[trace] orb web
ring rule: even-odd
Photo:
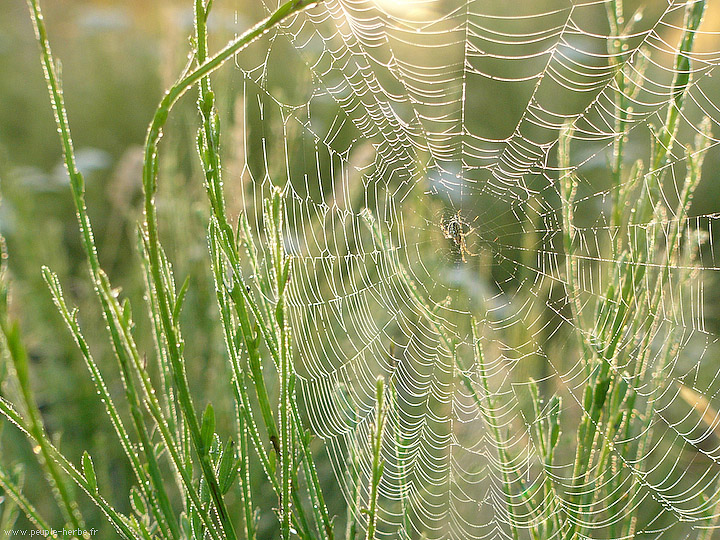
[[[687,2],[627,3],[615,30],[608,20],[610,2],[549,0],[523,3],[489,0],[325,0],[281,27],[259,65],[239,65],[243,80],[243,209],[262,232],[261,202],[275,185],[285,186],[286,248],[293,258],[289,301],[299,394],[314,432],[323,439],[345,496],[367,508],[372,461],[368,441],[374,422],[376,378],[385,377],[391,393],[382,451],[385,468],[379,488],[378,536],[386,538],[512,538],[515,530],[524,538],[551,520],[546,537],[564,538],[571,530],[592,538],[710,538],[720,512],[720,435],[717,325],[711,299],[718,291],[714,240],[719,210],[712,188],[718,132],[720,91],[713,77],[720,59],[719,10],[710,4],[691,51],[680,51]],[[591,418],[582,393],[604,361],[615,384],[628,386],[621,431],[612,429],[607,418]],[[536,428],[557,415],[563,432],[552,464],[543,462]],[[677,71],[690,74],[675,136],[668,142],[659,134],[678,95]],[[577,425],[594,422],[593,455],[580,478],[576,469]],[[702,179],[685,206],[687,177],[706,155]],[[474,351],[473,324],[485,355],[481,371]],[[625,221],[613,214],[631,209]],[[479,401],[463,382],[470,379]]]

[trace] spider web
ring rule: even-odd
[[[717,315],[711,310],[718,266],[713,239],[720,209],[709,198],[714,172],[708,165],[688,216],[677,210],[690,162],[708,152],[712,162],[720,118],[714,72],[720,60],[720,35],[712,29],[718,6],[710,6],[689,56],[691,77],[675,143],[656,171],[649,148],[676,95],[672,83],[686,2],[627,3],[621,41],[609,29],[606,2],[551,0],[517,3],[495,0],[326,0],[282,27],[260,65],[241,66],[245,115],[242,207],[262,231],[261,201],[275,184],[284,185],[288,251],[293,255],[290,303],[298,387],[314,432],[323,438],[346,497],[367,508],[372,463],[368,440],[375,420],[375,378],[384,376],[392,390],[381,455],[386,465],[379,489],[378,536],[389,538],[511,538],[515,528],[523,538],[555,515],[561,526],[545,536],[561,538],[571,529],[593,538],[710,538],[720,511],[720,440]],[[603,353],[603,310],[620,306],[638,314],[622,320],[610,365],[617,384],[626,383],[636,400],[630,428],[611,433],[600,420],[593,444],[608,454],[591,459],[588,474],[579,479],[574,467],[577,425],[590,415],[583,403],[589,357]],[[535,428],[553,415],[553,396],[562,397],[560,443],[552,464],[542,464]],[[649,216],[624,226],[613,217],[613,200],[632,206],[640,196],[649,199]],[[486,389],[473,355],[472,318],[483,346]],[[610,177],[614,148],[623,136],[623,172],[615,184]],[[615,247],[619,239],[652,255],[628,258]],[[560,134],[571,129],[569,161],[558,159]],[[564,245],[563,207],[573,213],[569,245]],[[480,406],[465,386],[456,359],[480,396]],[[542,400],[534,411],[530,379],[538,380]],[[583,506],[576,502],[592,491],[605,494]],[[646,165],[634,178],[629,168],[640,157]],[[487,417],[497,419],[499,438],[492,430]],[[629,288],[629,295],[619,295],[617,282]],[[373,222],[384,238],[380,243],[372,231]],[[662,182],[650,186],[662,169]]]

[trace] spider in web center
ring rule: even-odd
[[[471,252],[468,248],[466,238],[470,234],[475,230],[462,216],[459,210],[443,220],[441,224],[441,228],[444,238],[452,241],[454,250],[456,250],[460,256],[463,263],[467,263],[467,256],[476,256],[476,254]]]

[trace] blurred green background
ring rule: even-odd
[[[87,276],[71,199],[27,9],[23,0],[5,0],[0,8],[0,231],[7,239],[12,280],[12,310],[21,323],[32,359],[35,388],[48,429],[75,463],[86,448],[94,457],[100,482],[114,486],[110,498],[121,510],[128,507],[129,474],[125,461],[75,346],[54,307],[39,270],[45,264],[60,275],[71,301],[80,307],[80,319],[97,361],[112,374],[116,368],[102,325],[102,318]],[[61,60],[66,102],[80,167],[86,178],[88,207],[97,235],[102,266],[140,312],[143,285],[137,267],[135,224],[140,217],[140,160],[145,130],[163,91],[186,64],[192,27],[192,2],[188,0],[54,0],[43,3],[54,56]],[[193,143],[197,122],[193,96],[188,96],[172,117],[163,145],[173,150],[166,154],[161,188],[160,219],[163,239],[180,282],[188,275],[192,281],[184,313],[189,378],[200,403],[212,395],[221,427],[230,425],[233,403],[218,401],[216,387],[230,377],[223,354],[211,277],[207,269],[206,234],[207,205]],[[242,116],[238,108],[242,95],[242,75],[229,65],[214,77],[227,142],[228,190],[242,173]],[[211,51],[261,18],[264,13],[260,1],[216,2],[211,20]],[[304,70],[293,71],[298,59],[286,63],[278,53],[278,63],[267,85],[279,96],[303,95],[312,83]],[[705,164],[706,175],[698,191],[694,215],[719,211],[718,152],[710,152]],[[22,435],[11,429],[3,430],[1,451],[3,462],[32,462],[32,452]],[[46,515],[52,515],[52,501],[36,467],[27,467],[26,493]],[[328,463],[322,462],[321,471],[333,515],[344,507]],[[274,499],[267,489],[260,524],[268,537],[275,526]],[[139,347],[150,352],[153,347],[146,317],[135,314]],[[502,133],[514,120],[499,106],[484,119]],[[242,65],[262,65],[266,44],[263,40],[243,55]],[[103,518],[97,513],[88,515],[88,525],[102,527],[101,539],[114,537]],[[720,9],[711,2],[705,29],[720,28]],[[516,94],[503,97],[508,109],[526,107]],[[108,376],[112,392],[119,396],[123,390],[118,376]],[[709,37],[699,42],[707,50],[717,50],[720,46]],[[336,112],[328,109],[318,121],[331,124]],[[344,134],[345,142],[335,141],[340,148],[348,145],[352,134]],[[718,80],[706,88],[718,96]],[[608,180],[597,177],[598,186]]]

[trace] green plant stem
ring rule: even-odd
[[[472,396],[485,421],[490,428],[494,439],[497,446],[503,480],[503,492],[505,496],[509,517],[509,522],[513,539],[518,540],[519,538],[512,499],[511,484],[508,472],[510,468],[510,460],[505,449],[505,444],[501,436],[499,426],[494,413],[494,404],[491,398],[482,348],[476,329],[476,322],[473,317],[471,324],[472,328],[473,350],[475,358],[475,363],[485,399],[484,405],[471,380],[459,364],[459,360],[455,357],[458,370],[465,386]]]
[[[561,209],[562,219],[563,243],[565,258],[565,268],[567,288],[573,320],[577,321],[576,332],[583,354],[586,376],[590,375],[589,361],[591,357],[590,345],[587,336],[582,328],[582,305],[580,295],[581,287],[578,281],[578,262],[574,254],[574,209],[577,186],[574,175],[570,172],[571,168],[570,161],[570,144],[574,130],[567,124],[561,131],[558,142],[558,165],[564,176],[560,180]]]
[[[222,230],[225,237],[225,244],[235,247],[234,233],[227,220],[223,196],[219,147],[220,141],[220,132],[209,77],[201,78],[198,105],[204,122],[198,137],[198,147],[206,178],[206,187],[211,206],[218,228]],[[262,372],[262,363],[259,350],[259,338],[251,328],[243,295],[233,295],[238,314],[244,342],[248,355],[251,374],[264,422],[270,439],[278,456],[286,456],[292,453],[281,451],[281,445],[269,402],[267,390]],[[323,534],[332,536],[330,522],[320,490],[310,453],[305,451],[303,464],[309,484],[314,511],[321,513],[317,524]],[[195,6],[196,16],[197,62],[201,64],[207,59],[207,21],[209,6],[205,7],[201,0],[196,0]],[[282,294],[278,291],[279,304],[276,313],[274,328],[278,329],[281,335],[280,344],[288,341],[281,336],[285,329],[278,320],[284,317],[284,308],[282,300],[284,284]],[[288,535],[291,513],[288,506],[287,511],[283,516],[283,531],[287,527]],[[304,522],[299,501],[296,501],[300,521]],[[281,404],[290,402],[281,396],[280,412],[287,412]],[[292,417],[289,423],[292,427],[299,426],[299,421]],[[289,501],[290,497],[284,492],[280,494],[281,500]],[[293,476],[291,467],[285,472],[287,478]],[[236,380],[240,380],[242,374],[235,372]],[[281,380],[287,380],[287,374],[281,374]],[[277,245],[281,248],[281,244],[278,231]],[[222,304],[224,299],[219,295],[218,300]],[[284,262],[280,256],[275,262]],[[287,349],[284,356],[289,359]],[[289,479],[289,489],[293,488]],[[235,252],[233,258],[238,258]],[[302,439],[302,433],[297,436]],[[294,492],[293,499],[297,499]]]
[[[187,442],[182,438],[185,431],[184,426],[176,403],[171,371],[168,358],[167,349],[163,338],[161,322],[158,315],[157,300],[155,294],[146,294],[146,303],[148,316],[152,323],[153,339],[158,361],[162,388],[162,395],[163,403],[167,412],[167,423],[171,433],[175,435],[177,445],[181,447]],[[143,278],[146,291],[152,291],[152,280],[147,259],[142,230],[138,227],[138,250],[143,258]]]
[[[264,329],[261,333],[271,353],[279,354],[270,346],[278,341],[273,338],[276,325],[267,325],[259,311],[243,280],[239,268],[239,257],[236,247],[218,225],[217,219],[213,217],[211,221],[210,234],[211,252],[213,256],[216,288],[221,317],[235,376],[235,394],[242,406],[249,429],[250,436],[267,477],[278,497],[282,497],[281,486],[274,474],[275,470],[271,464],[250,411],[250,399],[242,382],[244,378],[235,346],[239,342],[231,336],[236,335],[230,321],[230,313],[224,291],[232,299],[239,322],[239,329],[251,363],[251,376],[268,434],[277,433],[268,398],[263,379],[259,347],[260,336],[252,327],[246,306],[250,306],[260,328]],[[312,538],[296,488],[297,482],[291,482],[293,503],[296,515],[291,516],[295,527],[303,538]],[[234,286],[227,286],[224,281],[220,251],[226,256],[233,272]],[[279,457],[280,447],[279,438],[270,436],[272,445]],[[291,415],[292,429],[298,434],[300,429]],[[321,503],[316,498],[313,502],[313,508]],[[274,363],[279,364],[279,357],[273,356]],[[306,454],[305,458],[312,462],[312,455]],[[255,381],[262,381],[261,386]]]
[[[137,351],[133,348],[133,360],[136,365],[136,369],[141,376],[145,391],[145,403],[158,428],[166,449],[180,481],[204,524],[215,540],[220,540],[220,533],[216,530],[206,506],[202,503],[200,495],[194,485],[189,463],[182,459],[181,453],[176,445],[174,437],[167,424],[162,413],[162,409],[153,390],[146,371],[140,366]],[[147,238],[142,238],[144,248],[143,253],[147,258]],[[152,287],[149,296],[156,295],[156,289]],[[182,454],[188,456],[188,449],[183,449]],[[145,263],[149,268],[149,261]],[[187,429],[184,422],[182,426]]]
[[[244,385],[244,375],[240,367],[236,344],[236,335],[232,327],[230,310],[228,306],[228,298],[222,283],[222,264],[217,243],[220,232],[213,226],[217,222],[212,220],[209,235],[213,273],[215,281],[216,294],[219,307],[223,333],[233,372],[233,387],[238,417],[241,456],[243,471],[241,477],[246,535],[248,539],[255,538],[255,529],[254,514],[250,489],[249,452],[247,445],[247,437],[249,433],[266,474],[271,479],[275,479],[270,471],[271,467],[267,455],[250,410],[250,400]]]
[[[267,394],[264,390],[264,380],[260,386],[254,383],[262,380],[262,369],[259,354],[259,338],[262,337],[269,351],[274,364],[279,367],[281,361],[277,345],[279,341],[276,336],[279,331],[274,317],[268,322],[263,315],[263,311],[255,301],[250,288],[245,282],[240,267],[239,256],[237,249],[217,223],[217,219],[211,220],[211,239],[216,245],[211,249],[217,252],[220,248],[227,259],[232,275],[233,286],[224,285],[233,301],[238,319],[243,342],[249,347],[248,354],[251,360],[254,355],[259,355],[254,359],[255,373],[251,364],[251,375],[261,409],[263,421],[270,437],[277,432]],[[293,498],[297,515],[299,528],[307,537],[309,533],[302,508],[298,501],[297,491],[293,489]],[[267,460],[265,470],[279,498],[281,494],[276,478],[271,475],[273,471]],[[222,264],[215,253],[214,258],[216,262],[216,283],[225,283],[221,272]],[[256,449],[263,447],[259,435],[250,431]],[[290,416],[294,434],[302,435],[301,426],[295,424],[294,416]],[[250,314],[256,320],[259,333],[251,327]],[[256,259],[250,259],[255,276],[259,273],[259,267],[254,266]],[[279,439],[271,440],[274,448],[277,452],[280,448]],[[243,387],[238,389],[238,395],[245,395],[247,390]],[[245,239],[246,245],[251,245],[251,239]],[[230,328],[229,334],[234,333]]]
[[[141,439],[150,470],[159,466],[154,455],[154,450],[145,426],[137,395],[133,385],[127,356],[130,355],[135,371],[140,377],[145,393],[144,403],[155,421],[169,456],[183,486],[201,518],[214,540],[221,540],[212,522],[193,485],[192,475],[186,468],[175,446],[173,436],[164,418],[147,373],[142,365],[130,333],[128,320],[124,320],[117,302],[109,302],[114,298],[106,276],[100,270],[98,288],[100,296],[109,312],[110,330],[115,346],[115,351],[123,370],[126,395],[130,405],[131,415]],[[153,486],[160,494],[166,490],[158,469],[149,476],[157,483]],[[170,523],[172,523],[172,513],[170,513]]]
[[[231,258],[234,247],[227,245],[227,238],[217,225],[217,220],[212,217],[209,236],[216,290],[227,348],[233,367],[234,376],[233,384],[239,411],[243,416],[249,435],[267,478],[277,496],[281,495],[280,485],[274,473],[275,471],[262,441],[261,436],[251,412],[250,399],[245,386],[245,376],[240,366],[240,362],[236,348],[237,341],[235,331],[232,326],[230,311],[227,298],[230,296],[241,301],[244,297],[238,292],[239,284],[231,288],[224,283],[223,262],[220,256],[221,252]],[[303,538],[312,538],[303,514],[303,510],[296,492],[294,490],[293,498],[297,519],[293,514],[293,524]],[[241,332],[250,327],[247,311],[239,313],[240,323],[239,327]],[[243,339],[248,340],[248,336],[243,334]],[[226,293],[227,288],[232,290]],[[250,341],[258,339],[254,337]]]
[[[621,225],[622,214],[619,202],[622,177],[624,150],[627,139],[626,131],[629,102],[626,92],[627,86],[627,78],[624,70],[626,63],[622,56],[628,39],[623,35],[621,28],[624,22],[623,0],[611,0],[606,6],[610,28],[610,34],[608,38],[608,50],[610,63],[616,70],[614,79],[618,88],[615,94],[615,124],[614,131],[617,135],[613,143],[613,157],[611,165],[611,174],[613,181],[613,209],[611,221],[611,225],[617,233]],[[619,246],[613,242],[613,252],[617,254]]]
[[[76,311],[70,312],[64,298],[60,282],[57,276],[44,266],[43,275],[51,291],[54,302],[71,333],[82,354],[93,381],[103,403],[123,449],[130,463],[138,483],[150,505],[163,534],[168,534],[168,529],[173,538],[179,538],[179,532],[165,490],[152,491],[148,482],[148,472],[152,477],[152,486],[158,486],[163,484],[157,467],[148,466],[148,471],[143,467],[135,450],[101,373],[90,352],[89,348],[77,322]],[[163,510],[159,512],[158,501]]]
[[[157,225],[157,217],[154,199],[157,186],[158,160],[158,144],[169,113],[175,103],[190,87],[219,67],[227,60],[289,15],[296,13],[307,6],[309,2],[302,0],[291,0],[279,8],[275,13],[235,40],[172,86],[161,101],[148,130],[143,168],[143,184],[145,195],[145,227],[148,241],[150,266],[163,329],[167,342],[170,363],[181,409],[189,430],[194,447],[199,459],[202,471],[225,534],[229,540],[234,540],[236,536],[232,522],[215,477],[208,450],[203,444],[198,420],[190,394],[181,351],[182,344],[178,330],[171,316],[170,302],[161,270],[164,266],[160,254],[160,246]]]
[[[400,452],[404,445],[401,438],[400,429],[395,429],[395,457],[399,472],[399,476],[400,480],[398,488],[400,496],[400,504],[401,512],[403,517],[400,532],[400,540],[410,540],[413,528],[407,501],[407,488],[405,483],[406,477],[405,464],[404,459]],[[399,418],[400,411],[397,407],[397,393],[393,379],[389,381],[390,395],[390,402]]]
[[[683,33],[678,48],[673,73],[675,74],[672,85],[672,97],[659,139],[652,170],[658,170],[665,162],[667,156],[672,149],[677,131],[677,122],[684,105],[685,96],[691,80],[691,61],[689,55],[693,48],[695,36],[703,17],[706,6],[706,0],[697,0],[687,4],[683,24]]]
[[[218,206],[224,200],[220,192],[220,197],[212,190],[215,185],[221,191],[219,144],[220,133],[217,124],[217,116],[214,106],[214,96],[211,90],[209,75],[200,79],[198,105],[203,121],[198,137],[198,148],[203,166],[207,191],[215,215],[225,215],[224,208]],[[206,3],[202,0],[195,0],[196,55],[198,64],[201,65],[206,62],[208,49],[207,36],[207,23],[211,2]],[[250,539],[255,535],[252,511],[252,498],[249,482],[242,478],[243,485],[242,492],[245,511],[245,526],[246,534]],[[231,539],[235,534],[229,517],[223,517],[227,512],[221,497],[209,482],[207,472],[206,477],[224,528]],[[176,380],[180,379],[179,392],[187,392],[183,389],[186,385],[184,367],[178,368],[176,361],[172,370]],[[189,398],[182,411],[190,414],[189,427],[193,427],[192,414],[194,410]],[[241,418],[241,437],[245,438],[245,421]],[[241,444],[241,451],[247,450],[247,444]],[[247,462],[247,456],[242,455],[243,462]]]
[[[633,223],[641,223],[649,218],[649,210],[652,206],[653,187],[658,186],[661,181],[668,155],[672,149],[677,131],[677,122],[683,109],[686,95],[691,79],[691,65],[690,54],[693,48],[695,35],[702,21],[706,5],[705,0],[699,0],[686,6],[683,24],[683,30],[675,60],[675,73],[672,85],[672,99],[668,107],[665,123],[656,137],[656,141],[653,145],[653,157],[650,177],[646,183],[649,187],[644,190],[640,208],[634,217]],[[689,203],[698,181],[702,159],[695,164],[690,156],[689,173],[682,191],[676,212],[676,224],[671,232],[670,242],[666,247],[667,252],[649,300],[648,313],[643,346],[643,352],[649,347],[650,336],[655,334],[653,330],[659,323],[658,310],[669,275],[670,265],[677,252],[677,240],[683,231],[683,223],[689,209]],[[634,454],[635,459],[641,458],[652,434],[651,423],[653,400],[649,397],[643,420],[648,423],[643,432]],[[636,365],[633,381],[637,384],[638,379],[645,373],[646,353]],[[637,521],[636,517],[632,518],[622,532],[633,536]],[[629,501],[637,494],[638,486],[636,482],[630,489]],[[643,246],[646,242],[644,235],[640,235],[638,245]],[[657,369],[662,370],[667,360],[663,360]],[[655,380],[654,384],[662,385],[662,381]],[[707,127],[700,131],[706,135]],[[640,460],[641,468],[645,462]],[[696,145],[701,146],[703,141]]]
[[[332,521],[329,515],[322,491],[314,462],[312,458],[308,437],[300,435],[300,447],[302,452],[303,458],[302,462],[305,475],[308,485],[309,492],[316,521],[321,537],[327,540],[334,540],[334,533],[332,527]],[[290,402],[293,422],[295,426],[301,426],[302,424],[296,400],[292,398]]]
[[[28,429],[36,443],[35,453],[39,455],[41,465],[45,470],[58,502],[59,507],[67,524],[71,524],[72,530],[82,530],[86,527],[76,501],[69,489],[49,450],[50,442],[49,436],[45,430],[39,410],[30,386],[29,375],[29,365],[26,351],[21,342],[19,329],[16,324],[11,324],[6,313],[0,313],[0,329],[3,335],[3,344],[13,365],[19,386],[22,399],[28,418]]]
[[[375,420],[373,429],[370,440],[372,454],[371,477],[368,514],[368,524],[366,540],[375,540],[375,536],[377,521],[377,511],[378,491],[384,468],[384,464],[381,458],[384,433],[387,411],[387,406],[385,396],[385,383],[384,378],[378,377],[376,383],[376,393]]]
[[[0,513],[0,531],[8,531],[14,527],[20,512],[23,512],[28,519],[39,527],[43,525],[42,523],[38,524],[33,515],[38,513],[32,504],[23,497],[22,492],[23,479],[22,474],[23,471],[21,467],[15,468],[15,473],[1,468],[0,473],[5,480],[0,479],[0,487],[7,494],[2,501]],[[18,494],[24,500],[18,502],[12,493]],[[8,540],[6,535],[0,536],[4,540]],[[23,501],[27,503],[23,506]]]
[[[649,219],[652,210],[656,192],[659,188],[666,169],[667,161],[675,142],[678,126],[678,122],[684,105],[685,97],[691,81],[691,65],[690,54],[693,48],[695,35],[703,18],[706,5],[705,0],[698,0],[686,5],[683,26],[683,32],[679,43],[674,65],[674,76],[672,84],[672,98],[669,104],[665,120],[660,129],[656,132],[652,147],[652,159],[648,178],[645,183],[647,196],[642,198],[640,208],[633,217],[633,223],[643,223]]]
[[[206,188],[212,208],[213,214],[219,217],[221,225],[232,234],[232,228],[227,225],[226,213],[222,188],[222,169],[220,165],[220,136],[219,123],[214,105],[214,97],[209,76],[205,76],[200,80],[199,87],[198,107],[203,120],[198,139],[198,147],[205,174]],[[207,24],[211,3],[200,0],[195,0],[196,55],[199,66],[207,61],[208,53]]]
[[[268,438],[278,456],[280,451],[279,442],[279,436],[273,415],[263,374],[262,361],[259,348],[261,338],[251,326],[245,298],[236,286],[230,293],[234,303],[240,325],[241,335],[247,352],[250,374],[257,397],[264,424],[268,434]]]
[[[87,213],[85,202],[84,180],[77,169],[71,135],[59,79],[57,75],[40,7],[36,0],[28,0],[31,16],[41,50],[43,67],[58,130],[62,145],[64,161],[68,172],[84,250],[88,258],[89,269],[99,298],[123,375],[126,393],[136,429],[142,441],[160,503],[171,531],[179,535],[164,487],[143,420],[127,356],[128,351],[137,370],[142,377],[143,370],[129,332],[119,324],[118,316],[119,306],[100,267],[90,220]],[[154,397],[154,391],[150,388],[149,395]]]
[[[281,537],[285,540],[289,540],[290,536],[291,490],[294,449],[292,438],[291,410],[290,403],[292,390],[290,386],[293,375],[290,362],[289,331],[285,317],[285,298],[286,286],[289,275],[290,261],[284,253],[283,240],[283,216],[282,195],[280,190],[276,187],[270,200],[266,200],[265,219],[269,233],[272,258],[276,303],[274,315],[276,324],[279,331],[278,339],[280,347],[280,383],[279,412],[280,434],[281,494]]]
[[[122,536],[128,540],[139,540],[139,536],[128,524],[128,518],[115,510],[97,491],[85,478],[51,442],[45,441],[45,447],[49,457],[61,467],[65,472],[88,496],[108,518]],[[31,427],[7,400],[0,396],[0,413],[14,424],[35,444],[40,444],[31,431]]]
[[[594,456],[594,445],[601,417],[608,401],[612,402],[613,393],[616,387],[614,361],[618,343],[630,312],[629,307],[634,290],[635,282],[630,267],[621,260],[617,264],[618,277],[616,283],[624,283],[615,304],[611,301],[614,297],[614,285],[610,284],[610,289],[603,304],[607,312],[600,311],[603,321],[595,352],[599,358],[599,365],[585,387],[582,405],[584,413],[578,429],[576,454],[572,474],[572,490],[568,507],[569,513],[568,538],[573,538],[577,533],[582,504],[589,504],[579,490],[586,491],[591,462]],[[625,266],[625,280],[620,270]],[[611,444],[608,439],[604,444]]]
[[[248,540],[254,540],[256,537],[255,522],[250,485],[250,450],[248,446],[247,433],[247,427],[245,423],[244,414],[239,414],[239,431],[241,466],[241,471],[240,480],[245,523],[245,535]]]
[[[20,343],[20,331],[16,325],[11,325],[4,313],[0,317],[0,325],[4,338],[4,345],[7,349],[14,368],[23,401],[29,420],[29,429],[37,443],[35,451],[40,457],[40,463],[47,473],[49,482],[57,496],[59,507],[67,523],[71,525],[73,530],[85,529],[85,523],[79,508],[66,483],[51,456],[48,447],[50,439],[44,427],[30,384],[27,353]]]
[[[347,509],[346,540],[356,540],[358,519],[357,518],[361,503],[361,485],[359,475],[357,472],[359,468],[359,461],[356,441],[354,437],[350,444],[349,459],[349,470],[352,471],[350,478],[353,488]]]
[[[274,319],[272,316],[272,309],[269,299],[272,298],[272,287],[265,278],[263,273],[259,273],[260,267],[256,248],[247,218],[247,214],[243,213],[239,217],[238,232],[239,240],[243,247],[255,275],[255,281],[259,289],[260,293],[257,297],[257,308],[254,312],[261,313],[264,319],[274,329],[268,335],[274,338],[278,330],[274,325]],[[275,339],[271,347],[277,351],[277,344]],[[273,356],[273,361],[276,361]]]
[[[44,520],[38,511],[27,498],[23,495],[21,487],[14,481],[9,473],[4,468],[0,467],[0,486],[6,495],[12,499],[29,520],[36,526],[37,530],[43,533],[50,538],[59,539],[54,529]],[[13,525],[2,521],[0,526]],[[0,533],[7,534],[7,529],[0,529]],[[7,505],[7,499],[2,503]]]

